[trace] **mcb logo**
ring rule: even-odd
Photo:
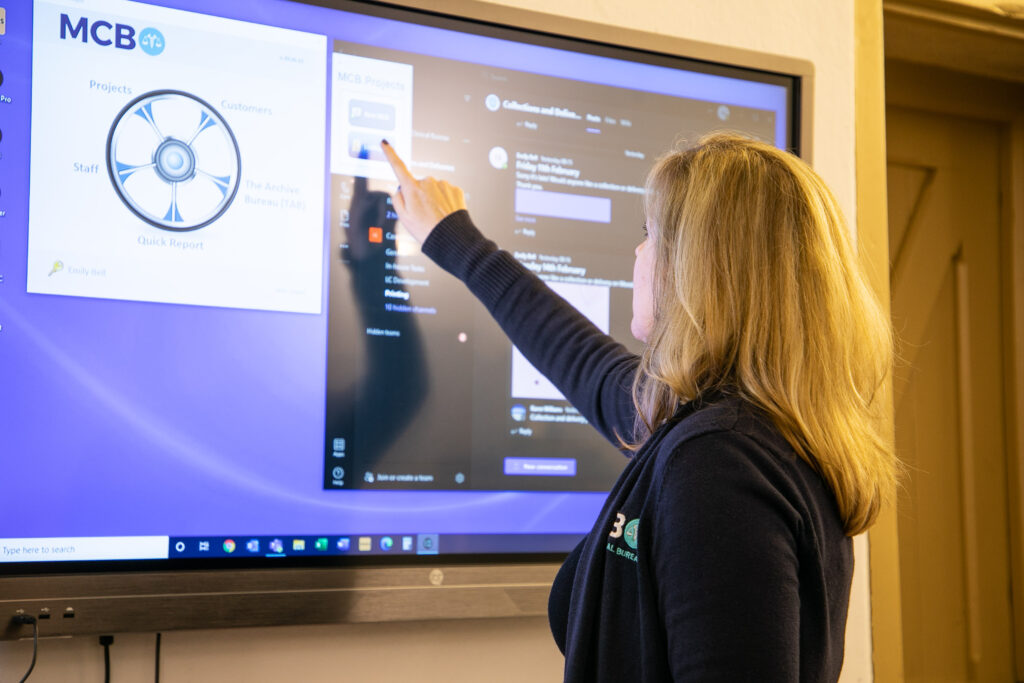
[[[115,24],[102,20],[89,22],[86,17],[81,17],[75,23],[67,14],[62,13],[60,19],[60,39],[77,39],[84,43],[88,43],[91,37],[92,42],[101,46],[112,46],[116,48],[130,50],[139,47],[147,54],[155,56],[164,51],[165,39],[159,30],[149,27],[137,33],[133,26],[125,24]]]

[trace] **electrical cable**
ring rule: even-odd
[[[21,624],[31,624],[33,627],[33,653],[31,663],[24,676],[20,679],[19,683],[24,683],[29,677],[34,669],[37,660],[38,644],[38,623],[35,617],[21,614],[13,617],[13,622]]]
[[[110,658],[110,645],[112,645],[114,641],[114,635],[101,635],[99,638],[99,644],[104,647],[105,678],[104,679],[105,683],[110,683],[110,675],[111,671]]]
[[[162,633],[156,633],[155,652],[155,683],[159,683],[160,677],[160,665],[161,643]]]

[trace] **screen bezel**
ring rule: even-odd
[[[453,555],[370,557],[283,558],[255,563],[238,560],[178,560],[39,563],[0,567],[0,596],[0,606],[35,615],[45,613],[52,616],[40,624],[43,635],[82,635],[94,633],[270,625],[488,617],[532,616],[546,613],[547,592],[565,553],[479,556]],[[309,4],[400,19],[416,18],[422,23],[449,28],[466,27],[493,37],[517,39],[613,57],[641,57],[640,61],[677,67],[688,62],[727,75],[758,73],[792,82],[789,105],[791,150],[811,162],[811,125],[813,65],[804,60],[622,28],[472,0],[447,0],[440,8],[427,0],[412,0],[388,4],[358,0],[304,0]],[[25,636],[20,627],[9,624],[0,633],[0,640]]]

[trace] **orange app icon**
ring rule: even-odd
[[[383,240],[383,232],[382,228],[378,227],[370,227],[368,233],[368,240],[373,243],[381,243]]]

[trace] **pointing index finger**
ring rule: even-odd
[[[392,147],[386,140],[381,140],[381,148],[393,170],[400,184],[410,185],[416,181],[410,172],[403,161],[397,154]]]

